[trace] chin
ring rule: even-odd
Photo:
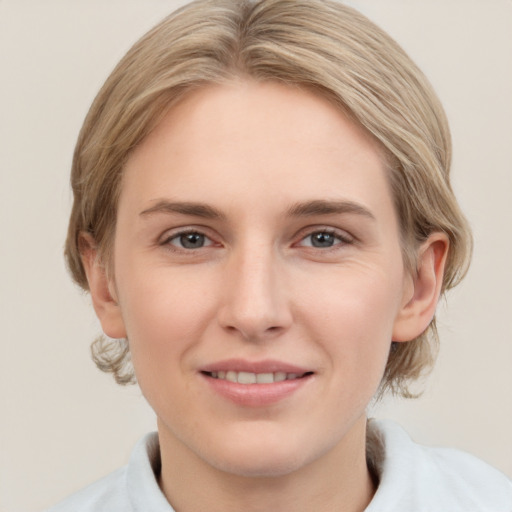
[[[246,454],[242,457],[239,457],[235,460],[223,458],[215,460],[212,465],[217,469],[226,473],[242,477],[253,478],[272,478],[285,476],[298,470],[304,465],[304,461],[299,460],[292,455],[286,456],[282,454],[277,455],[270,450],[265,455],[261,455],[261,449],[259,455],[252,458],[251,454]]]
[[[210,465],[221,471],[243,477],[279,477],[293,473],[316,458],[312,453],[305,453],[304,447],[308,446],[313,447],[305,439],[303,443],[292,443],[290,438],[282,437],[275,439],[260,435],[249,440],[237,439],[225,444],[221,452],[204,454],[204,459],[209,460]],[[223,446],[219,444],[215,446]]]

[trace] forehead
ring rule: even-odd
[[[324,198],[331,199],[356,199],[360,202],[390,202],[383,152],[375,140],[361,128],[349,120],[328,100],[309,91],[276,83],[239,80],[227,84],[207,86],[188,95],[168,112],[164,119],[133,153],[126,164],[121,201],[138,201],[142,207],[166,194],[183,200],[236,203],[239,197],[241,205],[257,204],[262,196],[267,202],[273,198],[282,203]]]

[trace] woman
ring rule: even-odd
[[[72,174],[75,199],[65,251],[74,280],[89,292],[106,336],[93,345],[96,363],[122,383],[137,381],[158,418],[158,435],[148,436],[135,450],[129,465],[51,510],[286,510],[508,510],[512,501],[512,485],[503,475],[466,454],[418,447],[397,426],[366,419],[366,407],[375,395],[389,391],[410,396],[408,385],[430,367],[435,351],[435,309],[441,293],[457,284],[468,269],[470,232],[449,186],[450,138],[443,110],[424,76],[390,38],[357,12],[336,3],[317,1],[283,1],[239,2],[214,0],[192,3],[169,17],[138,42],[114,70],[91,107],[77,144]]]

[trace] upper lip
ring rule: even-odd
[[[208,373],[223,371],[227,371],[246,372],[258,374],[261,373],[274,373],[278,372],[289,373],[293,373],[301,375],[307,373],[311,373],[312,370],[297,365],[275,360],[250,361],[242,359],[228,359],[206,365],[200,368],[200,371]]]

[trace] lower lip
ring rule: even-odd
[[[308,383],[312,379],[313,375],[308,375],[304,377],[300,378],[265,384],[241,384],[221,379],[213,378],[205,374],[201,374],[210,387],[218,394],[234,403],[238,405],[250,407],[263,407],[278,403],[294,394]]]

